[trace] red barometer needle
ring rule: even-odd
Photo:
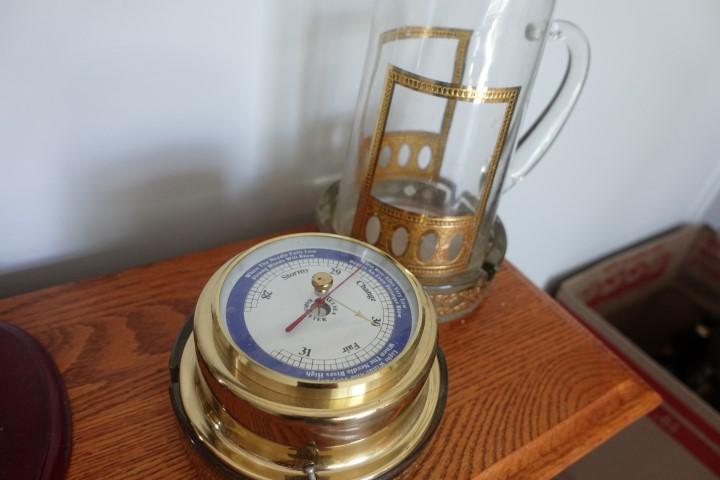
[[[289,333],[307,317],[312,311],[314,309],[324,303],[326,298],[327,298],[345,283],[358,272],[363,268],[361,263],[360,266],[342,281],[327,293],[322,296],[317,298],[310,306],[307,310],[306,310],[296,319],[285,328],[285,331]]]

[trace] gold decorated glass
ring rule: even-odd
[[[318,210],[319,223],[324,229],[362,239],[390,253],[419,278],[429,292],[440,319],[450,319],[469,312],[478,305],[489,275],[487,264],[494,261],[492,248],[504,233],[495,216],[501,192],[513,186],[536,165],[562,127],[578,97],[588,71],[589,50],[583,33],[571,23],[552,20],[553,0],[458,1],[438,2],[427,0],[380,0],[377,4],[354,126],[342,180],[325,193]],[[547,38],[564,42],[570,55],[563,81],[550,104],[522,136],[518,135],[523,113]]]

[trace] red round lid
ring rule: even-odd
[[[52,480],[64,478],[69,460],[71,445],[71,418],[68,398],[63,381],[52,359],[37,340],[21,329],[0,321],[0,414],[0,479]]]

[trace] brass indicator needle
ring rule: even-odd
[[[372,323],[374,322],[366,316],[359,310],[355,310],[339,300],[337,297],[332,297],[333,300],[339,304],[352,312],[356,316],[364,319],[374,326],[378,326]]]

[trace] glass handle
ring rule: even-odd
[[[521,166],[508,174],[503,191],[507,191],[518,183],[535,167],[556,138],[569,116],[578,99],[586,80],[590,61],[590,49],[588,41],[581,29],[573,23],[562,20],[557,20],[552,22],[549,32],[549,39],[564,42],[568,51],[568,57],[566,70],[562,80],[551,101],[535,121],[522,136],[518,142],[514,157],[514,162]]]

